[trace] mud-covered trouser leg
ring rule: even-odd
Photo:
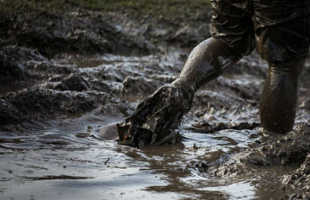
[[[302,70],[304,63],[304,58],[299,60],[285,65],[275,64],[270,64],[268,73],[267,78],[264,85],[263,93],[261,98],[260,113],[261,123],[265,130],[273,132],[281,133],[285,133],[292,130],[294,123],[296,111],[297,94],[298,86],[298,78]]]
[[[225,43],[220,40],[211,37],[211,38],[205,40],[195,47],[190,54],[179,76],[172,84],[173,85],[179,87],[186,88],[188,91],[193,93],[198,90],[201,86],[209,81],[214,79],[220,75],[223,71],[226,68],[238,61],[241,56],[237,56]]]

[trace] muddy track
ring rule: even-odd
[[[71,149],[85,149],[85,154],[92,144],[113,155],[119,152],[116,142],[107,141],[101,148],[94,145],[103,139],[97,133],[104,123],[122,119],[132,113],[137,103],[160,86],[174,80],[180,71],[191,47],[208,36],[208,24],[199,19],[209,15],[197,13],[197,21],[172,21],[131,16],[127,13],[110,12],[104,13],[97,11],[74,7],[69,13],[56,14],[31,10],[23,15],[1,15],[0,46],[0,147],[4,162],[12,158],[16,163],[4,165],[1,169],[0,180],[14,186],[13,178],[19,177],[36,181],[58,179],[83,179],[94,176],[91,174],[81,175],[63,174],[70,161],[64,159],[59,174],[44,174],[50,169],[39,161],[39,166],[44,166],[38,174],[30,175],[23,171],[31,167],[21,168],[19,152],[23,152],[30,161],[37,159],[30,154],[31,150],[47,153],[48,159],[55,160],[50,153],[59,147],[64,151]],[[225,199],[229,197],[219,189],[212,192],[203,190],[204,184],[193,181],[183,183],[181,178],[191,179],[197,173],[212,186],[212,179],[228,180],[228,184],[240,180],[251,182],[257,192],[254,198],[280,197],[284,199],[309,199],[309,157],[310,153],[309,128],[310,103],[308,98],[310,82],[308,81],[310,62],[307,62],[301,82],[296,128],[293,132],[285,136],[262,136],[258,116],[259,96],[268,65],[254,52],[249,56],[244,58],[222,76],[206,85],[196,93],[192,109],[184,118],[179,131],[187,139],[181,147],[162,147],[158,150],[148,149],[140,152],[132,149],[126,149],[124,154],[135,162],[147,162],[149,167],[170,183],[166,186],[156,186],[148,185],[148,190],[176,193],[176,199],[206,198]],[[86,162],[92,166],[103,165],[108,172],[109,168],[115,168],[117,160],[105,156],[100,162],[95,159]],[[0,196],[10,197],[9,189],[0,185]],[[49,130],[54,127],[64,132],[60,134],[40,133],[44,130]],[[79,133],[68,136],[66,130],[76,130],[77,125]],[[128,163],[120,159],[121,165],[136,166]],[[13,167],[18,175],[6,169]],[[72,161],[79,163],[85,162],[79,158]],[[272,189],[263,188],[264,184],[270,185]],[[269,176],[278,169],[280,173]],[[212,150],[212,141],[216,150]],[[141,174],[147,178],[150,174]],[[176,152],[177,158],[171,156]]]

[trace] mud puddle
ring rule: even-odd
[[[267,67],[254,57],[246,58],[239,63],[234,70],[204,87],[196,94],[192,110],[185,116],[179,130],[184,139],[181,144],[166,146],[149,147],[138,149],[118,145],[116,140],[103,138],[99,131],[107,125],[120,121],[133,112],[137,102],[163,84],[171,82],[180,71],[188,51],[172,49],[164,54],[144,56],[123,56],[108,54],[89,57],[61,55],[52,62],[57,63],[56,68],[60,66],[69,68],[70,73],[83,78],[71,86],[72,77],[45,67],[37,68],[51,77],[40,82],[40,88],[58,91],[57,95],[67,91],[70,95],[75,87],[82,88],[78,93],[95,95],[96,99],[91,111],[80,113],[74,117],[62,116],[52,120],[32,120],[25,122],[17,129],[0,132],[0,193],[1,199],[17,200],[22,199],[57,199],[61,200],[80,199],[197,199],[262,199],[271,198],[278,199],[282,195],[278,177],[292,170],[288,168],[272,168],[260,169],[256,175],[232,176],[217,177],[209,173],[208,169],[227,161],[235,154],[242,151],[258,141],[260,137],[258,114],[258,98],[255,94],[259,92],[264,75],[256,70],[262,66],[263,70]],[[106,97],[101,101],[97,100],[102,96]]]
[[[226,185],[226,181],[214,179],[204,175],[196,167],[201,161],[216,160],[228,156],[236,146],[244,146],[250,141],[245,132],[236,132],[229,135],[229,131],[211,135],[185,131],[182,135],[186,137],[185,141],[175,146],[152,147],[141,150],[119,145],[115,140],[101,140],[99,132],[107,121],[101,121],[96,117],[97,123],[91,117],[81,120],[72,120],[61,122],[50,122],[54,127],[48,127],[44,130],[36,130],[8,137],[1,137],[1,180],[0,185],[2,199],[83,199],[87,198],[96,199],[198,199],[210,198],[219,199],[252,199],[255,195],[254,188],[247,182],[242,181]],[[114,117],[111,121],[117,121]]]

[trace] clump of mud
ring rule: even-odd
[[[240,151],[225,159],[220,162],[217,161],[208,163],[203,162],[196,167],[201,171],[217,177],[227,177],[231,178],[250,177],[254,177],[259,182],[263,182],[270,179],[274,179],[275,183],[281,186],[282,193],[279,199],[308,199],[310,194],[309,185],[310,178],[309,177],[310,167],[309,163],[310,153],[309,125],[300,124],[297,128],[286,135],[278,135],[275,133],[269,133],[269,135],[260,130],[259,138],[250,147]],[[265,186],[257,186],[264,188],[269,184],[267,182]],[[271,172],[277,169],[277,173],[273,173]],[[296,169],[295,172],[291,170]]]
[[[284,176],[282,183],[292,190],[296,192],[290,195],[290,199],[298,200],[301,199],[309,199],[310,197],[310,154],[308,154],[305,160],[302,164],[293,174]]]
[[[81,55],[86,60],[89,55],[109,53],[131,55],[137,54],[142,55],[148,54],[152,49],[148,42],[140,40],[134,36],[130,36],[118,29],[115,24],[110,24],[105,16],[100,13],[74,7],[70,7],[67,12],[61,14],[33,8],[26,3],[22,8],[25,12],[14,11],[10,13],[2,12],[0,22],[3,26],[0,33],[0,41],[2,45],[0,49],[0,82],[2,86],[0,90],[1,103],[0,108],[1,129],[7,130],[11,126],[28,121],[45,120],[62,116],[76,116],[90,111],[106,104],[106,99],[121,93],[122,76],[115,85],[112,80],[115,74],[104,74],[104,70],[94,70],[84,71],[79,69],[80,64],[75,57]],[[72,56],[74,61],[70,61]]]
[[[124,34],[113,25],[108,23],[106,19],[101,14],[96,14],[81,10],[71,10],[73,11],[62,15],[45,12],[40,12],[30,9],[27,13],[10,16],[1,16],[2,23],[7,25],[2,32],[3,43],[14,43],[20,46],[25,46],[38,49],[39,52],[50,57],[60,53],[80,53],[85,54],[108,53],[121,53],[130,54],[135,51],[141,54],[145,54],[149,52],[150,48],[148,44],[134,37],[130,37]]]

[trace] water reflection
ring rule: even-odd
[[[187,138],[180,144],[146,148],[142,150],[118,145],[115,140],[101,140],[97,137],[90,137],[97,133],[105,122],[99,121],[95,123],[91,120],[94,118],[90,116],[88,120],[83,117],[84,123],[78,123],[80,119],[63,122],[53,122],[53,127],[47,127],[39,132],[25,133],[12,136],[1,136],[1,148],[0,167],[1,175],[0,188],[2,199],[21,199],[25,197],[29,199],[83,199],[87,198],[100,199],[146,199],[174,199],[203,198],[210,195],[219,199],[225,198],[227,192],[223,192],[223,188],[203,189],[206,185],[197,183],[193,184],[192,180],[199,175],[201,181],[208,183],[208,177],[199,173],[190,163],[194,161],[209,160],[216,160],[229,153],[229,149],[235,145],[223,138],[224,135],[242,146],[251,141],[244,132],[225,131],[214,134],[206,134],[183,131],[182,135]],[[77,133],[89,131],[89,126],[93,127],[88,137],[76,137]],[[233,187],[238,188],[238,184]]]

